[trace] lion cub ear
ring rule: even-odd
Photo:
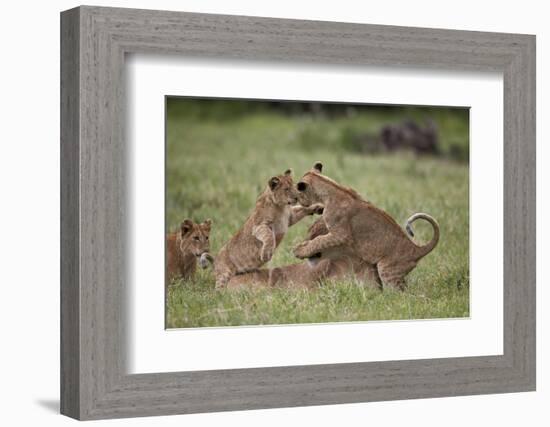
[[[184,235],[193,229],[193,221],[189,219],[185,219],[181,224],[180,228],[182,237]]]
[[[277,177],[273,177],[269,180],[268,184],[271,190],[274,190],[280,183],[280,179]]]
[[[323,164],[320,162],[316,162],[313,167],[313,169],[320,173],[321,173],[323,168]]]
[[[293,172],[292,169],[288,168],[290,169],[287,169],[284,173],[285,176],[289,176],[292,175]]]
[[[207,230],[208,231],[210,231],[211,227],[212,221],[211,219],[206,219],[203,223],[203,228]]]

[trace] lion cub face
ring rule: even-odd
[[[205,220],[202,224],[198,224],[189,219],[186,219],[181,223],[180,232],[181,239],[180,244],[180,249],[182,253],[191,252],[194,256],[199,257],[204,253],[206,253],[210,251],[209,242],[209,237],[211,226],[211,220],[209,219]]]
[[[268,181],[269,190],[271,191],[272,198],[275,204],[282,206],[287,205],[295,205],[298,201],[299,194],[295,187],[292,177],[292,172],[289,168],[284,174],[273,177]]]
[[[320,162],[316,162],[311,171],[305,174],[297,184],[296,187],[298,191],[298,201],[300,205],[307,207],[313,204],[322,202],[322,199],[318,193],[314,185],[315,181],[315,175],[322,173],[322,165]]]

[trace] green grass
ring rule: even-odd
[[[235,292],[214,289],[214,276],[210,270],[200,271],[192,281],[172,283],[167,296],[167,328],[323,322],[464,317],[469,315],[469,208],[468,165],[443,158],[416,157],[407,153],[367,156],[348,151],[342,137],[350,127],[371,130],[392,120],[422,116],[423,109],[397,109],[388,113],[361,114],[330,120],[278,115],[268,111],[237,115],[228,120],[216,120],[215,116],[201,119],[171,108],[169,102],[167,128],[167,229],[174,230],[186,216],[197,221],[212,218],[211,251],[215,254],[242,224],[254,205],[255,199],[272,175],[280,174],[289,167],[294,168],[296,180],[318,159],[324,163],[324,173],[338,181],[355,189],[367,199],[386,211],[402,224],[411,214],[421,211],[429,213],[437,219],[441,228],[441,238],[438,246],[407,276],[408,288],[404,293],[390,290],[378,291],[354,282],[324,283],[315,290],[254,289]],[[433,114],[441,133],[441,143],[468,146],[468,125],[464,115],[445,110]],[[292,247],[302,240],[314,218],[307,218],[290,229],[268,266],[279,266],[299,261],[292,254]],[[431,226],[420,221],[415,223],[416,240],[422,243],[431,238]],[[305,126],[323,136],[318,146],[311,143],[311,132],[303,132]],[[178,99],[177,104],[190,102]]]

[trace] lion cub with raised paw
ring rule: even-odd
[[[189,279],[195,274],[197,266],[197,260],[209,253],[209,236],[212,223],[210,219],[205,220],[202,224],[198,224],[189,219],[186,219],[181,223],[180,228],[177,232],[169,233],[166,238],[167,268],[167,277],[166,285],[177,278]],[[204,264],[200,264],[204,269]]]
[[[243,225],[237,232],[221,249],[214,261],[214,270],[217,288],[225,287],[231,278],[238,274],[255,271],[271,259],[275,250],[282,240],[289,227],[293,225],[305,217],[321,210],[322,206],[313,203],[310,207],[296,206],[298,194],[292,178],[292,172],[289,168],[284,174],[270,178],[264,191],[259,195],[254,209]]]
[[[356,279],[362,282],[380,287],[381,285],[375,267],[365,262],[353,252],[344,246],[336,246],[313,256],[306,261],[300,263],[267,269],[260,269],[256,271],[237,275],[231,278],[227,286],[230,289],[238,289],[256,287],[301,288],[313,288],[320,284],[322,280],[335,280]],[[329,232],[322,217],[309,227],[306,239],[308,241]]]
[[[431,216],[421,213],[414,214],[407,221],[406,230],[412,236],[411,224],[418,219],[424,219],[432,225],[434,233],[430,242],[423,246],[416,245],[396,222],[385,212],[364,199],[352,189],[343,186],[322,174],[322,163],[316,163],[312,169],[306,173],[298,183],[299,203],[306,206],[321,202],[324,206],[323,218],[328,230],[327,234],[321,235],[312,240],[303,242],[294,249],[295,256],[299,258],[308,258],[338,246],[345,246],[356,253],[362,260],[375,267],[383,285],[388,285],[404,291],[406,285],[405,277],[417,264],[419,260],[434,249],[439,239],[439,226]]]

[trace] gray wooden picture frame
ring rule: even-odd
[[[79,419],[95,419],[236,410],[527,391],[535,390],[535,36],[508,34],[232,16],[82,6],[61,13],[61,413]],[[490,70],[504,73],[504,318],[503,355],[492,356],[300,366],[127,375],[126,368],[125,280],[127,276],[125,211],[126,175],[124,60],[127,53],[174,54],[195,57],[236,58],[331,64],[402,66],[457,70]]]

